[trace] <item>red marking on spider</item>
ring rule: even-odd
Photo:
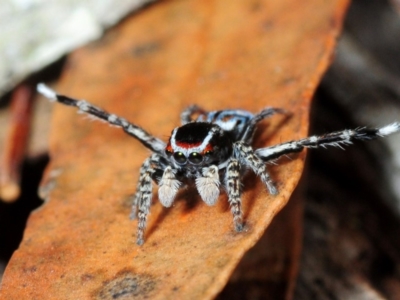
[[[182,148],[187,149],[194,148],[200,146],[202,143],[203,142],[193,143],[177,142],[176,141],[176,145]]]

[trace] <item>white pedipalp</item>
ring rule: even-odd
[[[170,207],[172,204],[181,184],[176,178],[175,175],[170,166],[169,166],[165,168],[164,172],[159,184],[159,188],[158,192],[159,200],[164,207]]]
[[[217,166],[214,165],[207,168],[204,168],[202,174],[204,176],[196,178],[196,181],[195,181],[197,189],[202,199],[206,204],[210,206],[215,205],[218,199],[220,192],[219,186],[220,184],[219,175]]]

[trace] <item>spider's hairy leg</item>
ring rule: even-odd
[[[158,194],[159,200],[164,207],[170,207],[172,204],[181,184],[181,182],[180,181],[176,179],[175,173],[171,166],[167,166],[164,171],[161,179],[159,183],[159,187]]]
[[[202,199],[206,204],[210,206],[215,205],[218,199],[220,193],[219,184],[220,186],[218,167],[214,165],[203,168],[201,177],[197,177],[195,181],[197,189]]]
[[[235,156],[241,161],[243,165],[249,166],[253,171],[255,173],[259,176],[268,189],[270,194],[274,195],[279,194],[268,172],[264,161],[256,154],[251,146],[243,142],[239,141],[239,142],[234,143],[233,147]]]
[[[138,185],[139,189],[135,197],[135,203],[133,204],[131,216],[133,215],[136,216],[136,209],[137,211],[138,223],[137,244],[142,245],[144,241],[144,233],[151,204],[152,198],[152,176],[155,171],[151,161],[151,157],[148,157],[142,165],[140,177]]]
[[[353,140],[370,140],[381,137],[384,137],[400,131],[400,123],[396,122],[380,128],[359,128],[351,130],[346,130],[334,132],[318,136],[313,136],[295,141],[291,141],[269,147],[257,149],[255,153],[265,161],[273,160],[279,158],[280,156],[301,151],[305,148],[311,148],[333,146],[342,148],[342,146],[351,144]]]
[[[235,230],[239,232],[243,230],[243,223],[241,205],[241,198],[240,175],[240,164],[239,160],[235,159],[231,159],[227,166],[225,177],[225,185],[228,195],[228,199],[233,217]]]
[[[88,115],[107,122],[112,125],[120,127],[128,134],[132,136],[138,140],[146,147],[154,152],[162,155],[166,145],[163,141],[151,135],[141,128],[131,123],[124,119],[113,114],[111,114],[89,103],[84,100],[79,100],[75,99],[62,95],[58,94],[41,82],[37,87],[37,91],[50,100],[59,102],[65,105],[78,107],[79,111],[88,114]]]
[[[192,119],[193,114],[197,113],[198,114],[207,114],[207,112],[198,106],[196,105],[190,105],[190,106],[183,110],[180,116],[182,126],[183,125],[189,123],[195,120]]]
[[[264,109],[253,117],[248,123],[246,126],[246,130],[243,135],[241,139],[243,141],[247,143],[249,143],[252,139],[258,122],[259,122],[266,118],[270,117],[275,114],[288,114],[288,113],[285,109],[269,107]]]
[[[137,210],[139,199],[141,198],[140,189],[140,184],[142,177],[143,175],[144,177],[143,165],[141,166],[139,180],[136,187],[136,191],[132,198],[133,198],[132,203],[130,218],[131,220],[135,220],[137,217]]]
[[[133,198],[132,208],[130,216],[131,221],[132,220],[136,219],[139,200],[142,197],[141,192],[141,186],[145,176],[147,176],[147,172],[151,166],[155,164],[156,168],[160,168],[159,164],[160,156],[156,154],[153,154],[145,160],[140,169],[139,174],[139,178],[137,183],[136,190],[135,194]],[[153,171],[152,174],[154,173]]]

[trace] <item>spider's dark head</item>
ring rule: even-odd
[[[165,150],[166,154],[174,161],[177,167],[189,167],[194,168],[207,166],[217,162],[221,163],[230,156],[232,149],[232,142],[230,137],[217,125],[205,122],[193,122],[174,129],[168,144]]]

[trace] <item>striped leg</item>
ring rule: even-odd
[[[346,145],[352,144],[352,141],[357,140],[371,140],[377,138],[386,136],[394,133],[400,131],[400,123],[394,123],[383,127],[374,129],[366,128],[359,128],[352,130],[347,130],[330,133],[319,136],[313,136],[295,141],[292,141],[269,147],[257,149],[255,152],[259,157],[265,161],[276,159],[283,155],[302,151],[305,148],[316,148],[320,146],[322,147],[333,146],[341,148]]]
[[[243,223],[241,205],[241,198],[240,175],[240,162],[236,159],[231,159],[227,166],[225,177],[225,184],[228,196],[228,199],[233,217],[234,224],[235,230],[239,232],[243,230]]]
[[[259,176],[268,189],[270,194],[276,195],[278,192],[272,181],[268,172],[264,161],[256,154],[254,152],[251,146],[248,145],[243,142],[235,142],[234,145],[234,149],[235,157],[242,161],[244,165],[249,166],[253,171],[255,173]]]
[[[57,93],[42,83],[37,86],[38,93],[39,92],[47,98],[52,101],[56,101],[69,106],[74,106],[78,108],[80,112],[85,113],[92,117],[105,121],[114,126],[120,127],[128,134],[132,136],[138,140],[146,147],[156,153],[163,155],[166,144],[161,140],[151,135],[141,128],[131,123],[124,119],[113,114],[111,114],[89,103],[84,100],[79,100],[75,99],[62,95],[57,94]]]
[[[132,219],[138,218],[138,229],[137,244],[141,245],[143,242],[144,231],[146,227],[147,217],[150,209],[152,197],[152,188],[153,186],[152,181],[155,180],[154,175],[159,171],[163,169],[162,157],[157,154],[153,154],[145,160],[140,169],[139,179],[137,184],[136,193],[133,200],[132,209],[130,217]]]
[[[136,219],[138,211],[137,212],[139,200],[142,196],[141,191],[141,185],[143,181],[147,171],[150,167],[151,163],[151,156],[145,160],[140,169],[139,173],[139,177],[136,188],[136,191],[133,197],[132,209],[131,210],[130,219],[132,220]]]
[[[138,218],[138,222],[137,243],[138,245],[142,245],[144,242],[144,233],[151,204],[152,196],[152,174],[156,171],[150,163],[150,159],[147,159],[144,165],[146,164],[145,171],[141,177],[140,186],[140,197],[138,197],[137,202],[138,213],[137,214]]]

